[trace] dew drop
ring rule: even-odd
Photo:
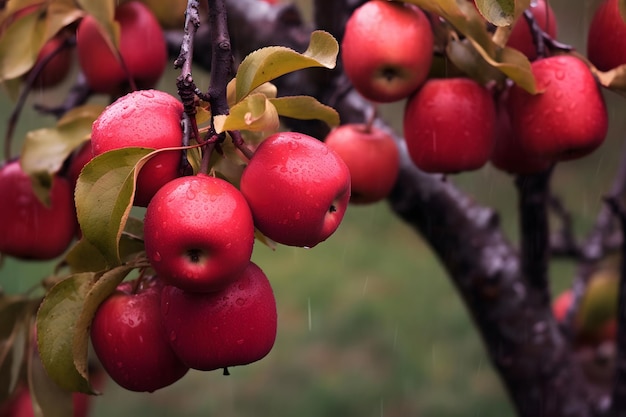
[[[239,339],[238,341],[237,339],[237,344],[242,345],[244,343],[244,339]]]
[[[563,108],[560,106],[556,106],[558,107],[555,107],[554,111],[559,114],[562,113],[563,113]]]
[[[190,189],[186,191],[186,197],[190,200],[194,200],[196,197],[196,192]]]
[[[210,201],[213,202],[215,202],[218,198],[218,196],[216,195],[211,195],[210,197]]]
[[[241,298],[239,298],[236,300],[236,304],[240,306],[243,306],[245,303],[245,299]]]
[[[295,150],[298,149],[299,145],[298,143],[294,141],[290,141],[289,143],[289,147],[291,150]]]
[[[128,109],[122,113],[122,117],[123,119],[127,119],[131,117],[134,113],[135,112],[135,108],[130,108]]]
[[[146,90],[145,90],[141,92],[141,95],[148,98],[154,98],[154,93],[150,91]]]
[[[562,99],[563,95],[563,92],[561,90],[557,90],[555,93],[555,97],[558,99]]]
[[[299,220],[301,218],[301,214],[300,212],[296,212],[294,216],[295,220]]]
[[[156,262],[160,262],[162,259],[162,257],[160,253],[158,252],[156,252],[153,257],[153,261]]]
[[[557,70],[555,73],[555,75],[556,79],[561,80],[563,80],[565,77],[565,72],[562,70]]]
[[[282,173],[288,172],[288,168],[284,166],[280,168],[280,172],[284,172]]]

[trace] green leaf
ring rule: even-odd
[[[460,39],[456,36],[451,36],[448,41],[446,47],[446,55],[454,65],[466,74],[477,81],[481,84],[486,84],[488,81],[495,80],[503,81],[506,77],[503,72],[498,70],[487,62],[477,51],[473,45],[466,39]]]
[[[497,26],[507,26],[512,24],[515,19],[515,0],[474,0],[481,14],[490,22]]]
[[[120,264],[119,241],[132,205],[135,189],[136,178],[141,168],[149,158],[159,152],[167,149],[156,151],[145,148],[125,148],[110,151],[97,156],[84,167],[78,180],[75,193],[78,220],[84,237],[98,249],[109,266],[115,266]]]
[[[626,24],[626,0],[618,0],[618,6],[621,18]]]
[[[32,335],[31,326],[31,320],[33,312],[33,301],[23,297],[4,297],[0,302],[0,404],[11,394],[18,384],[18,380],[25,364],[24,358],[29,339]]]
[[[95,245],[83,237],[69,250],[64,259],[61,266],[68,266],[72,274],[87,272],[96,272],[104,270],[107,266],[107,262],[105,258]]]
[[[258,93],[249,95],[232,107],[228,115],[223,115],[215,116],[214,120],[214,124],[217,134],[229,130],[269,131],[277,130],[280,124],[276,109],[266,97],[265,95]]]
[[[82,9],[88,14],[94,17],[94,18],[99,24],[102,34],[112,50],[118,56],[120,33],[120,28],[119,23],[114,20],[115,8],[118,2],[111,0],[77,0],[77,2]]]
[[[42,19],[40,13],[30,13],[13,22],[0,37],[0,82],[17,78],[29,71],[34,64],[39,51],[43,45],[45,40],[44,35],[46,28],[45,19]]]
[[[46,17],[46,30],[45,39],[48,40],[58,33],[61,29],[75,22],[85,15],[81,9],[77,8],[73,0],[55,0],[49,4]]]
[[[339,46],[334,37],[325,31],[314,31],[311,35],[309,46],[305,52],[301,54],[287,47],[275,46],[258,49],[247,56],[239,66],[236,78],[236,103],[240,101],[255,89],[263,84],[288,73],[305,68],[316,67],[325,67],[331,69],[335,67]]]
[[[83,377],[74,365],[73,352],[73,341],[77,321],[82,311],[84,301],[96,277],[96,273],[80,273],[72,275],[53,286],[44,299],[37,314],[37,335],[39,352],[44,366],[49,376],[62,388],[68,391],[76,391],[91,393],[92,389],[87,379]]]
[[[73,340],[73,350],[74,365],[83,378],[88,379],[88,357],[89,329],[94,316],[99,306],[117,287],[134,267],[133,265],[124,265],[108,271],[101,276],[89,290],[85,297],[82,310],[76,321]]]
[[[339,125],[340,121],[339,115],[337,111],[331,107],[323,104],[313,97],[307,96],[290,96],[271,99],[268,100],[275,106],[278,113],[281,116],[304,120],[318,119],[326,123],[329,127],[334,127]]]
[[[20,162],[23,170],[30,175],[48,174],[50,176],[57,173],[69,155],[83,143],[90,139],[92,124],[105,107],[98,105],[86,105],[72,109],[60,119],[55,127],[38,129],[27,133],[21,152]]]

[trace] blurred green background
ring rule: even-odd
[[[341,227],[331,239],[310,250],[279,246],[274,252],[257,242],[253,258],[268,275],[275,291],[279,313],[279,329],[275,347],[265,359],[245,367],[232,368],[230,377],[218,372],[191,372],[176,384],[152,394],[129,393],[108,380],[102,396],[94,399],[93,416],[139,416],[302,417],[342,416],[348,417],[465,416],[512,416],[513,412],[470,319],[455,290],[425,242],[391,213],[385,202],[365,207],[351,206]],[[606,93],[610,109],[611,130],[605,145],[588,158],[560,165],[555,172],[553,187],[572,209],[577,230],[584,232],[592,222],[616,167],[626,129],[624,100],[613,93]],[[511,178],[487,166],[479,171],[450,178],[479,202],[495,207],[501,214],[503,227],[513,240],[516,236],[516,196]],[[594,2],[587,1],[555,0],[550,2],[558,17],[560,40],[585,51],[584,34]],[[29,288],[50,272],[53,263],[27,263],[7,259],[0,273],[0,286],[9,292],[20,292]],[[54,120],[31,111],[32,103],[56,104],[64,90],[62,86],[54,91],[33,93],[19,123],[16,138],[21,138],[27,130],[53,124]],[[554,261],[551,271],[555,291],[567,286],[574,267],[567,262]],[[381,113],[398,129],[401,104],[381,107]],[[3,94],[0,98],[0,127],[3,132],[13,103]],[[158,87],[173,92],[173,72]],[[13,148],[16,155],[19,151],[19,139]]]

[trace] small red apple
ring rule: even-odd
[[[568,310],[570,307],[573,300],[573,292],[570,290],[566,290],[561,293],[553,300],[552,304],[552,308],[553,314],[557,322],[561,323],[565,320]]]
[[[68,47],[64,47],[55,54],[44,66],[34,82],[34,86],[38,88],[49,88],[60,84],[67,76],[71,68],[72,62],[72,50]],[[47,58],[51,54],[55,52],[65,41],[65,35],[61,34],[54,37],[49,40],[44,44],[37,57],[35,65]]]
[[[312,247],[325,240],[337,229],[344,215],[350,196],[350,173],[348,168],[340,157],[324,143],[310,136],[293,132],[282,132],[270,136],[263,141],[256,150],[241,178],[240,189],[250,206],[256,227],[270,239],[286,245]]]
[[[362,124],[345,124],[332,130],[325,139],[326,145],[337,153],[343,160],[349,168],[351,181],[351,193],[350,202],[357,204],[366,204],[380,201],[388,195],[395,183],[399,170],[399,154],[396,142],[389,133],[379,128]]]
[[[93,159],[93,155],[91,141],[87,141],[76,150],[72,154],[66,176],[72,185],[72,188],[74,188],[77,182],[79,176],[81,172],[85,165]]]
[[[345,32],[341,45],[341,59],[346,74],[358,92],[367,99],[377,102],[391,102],[401,100],[409,95],[424,83],[429,72],[433,55],[433,36],[428,19],[420,9],[412,5],[394,1],[378,0],[371,0],[356,9],[346,23]]]
[[[22,385],[17,388],[12,396],[5,402],[0,405],[0,417],[34,417],[34,413],[31,394],[27,386],[26,385]],[[91,396],[81,393],[72,393],[73,409],[72,417],[87,417],[91,404]]]
[[[157,274],[167,283],[188,291],[199,292],[218,291],[239,275],[250,261],[254,242],[254,226],[251,212],[242,194],[232,185],[224,180],[203,174],[193,176],[182,177],[167,183],[156,194],[148,206],[145,216],[144,237],[146,253]]]
[[[147,6],[137,1],[133,1],[117,6],[115,13],[115,19],[121,27],[119,51],[130,76],[134,79],[139,89],[145,89],[154,87],[160,78],[167,63],[167,51],[163,32],[156,18]],[[77,51],[79,63],[88,83],[93,90],[101,93],[118,94],[120,90],[128,81],[128,76],[105,40],[100,30],[102,30],[93,16],[87,15],[80,23],[77,30]]]
[[[255,263],[250,263],[241,275],[221,291],[210,293],[197,293],[187,292],[173,286],[166,286],[163,291],[161,301],[161,310],[164,322],[172,347],[180,359],[191,368],[205,371],[247,364],[260,360],[271,351],[276,337],[277,327],[277,313],[275,299],[271,285],[262,270]]]
[[[524,148],[516,131],[512,128],[509,115],[506,109],[503,105],[497,106],[496,135],[495,144],[491,158],[491,163],[498,169],[513,175],[538,173],[549,169],[553,163],[553,161],[530,154]]]
[[[0,168],[0,240],[0,253],[18,258],[44,260],[52,259],[62,254],[67,248],[73,239],[76,231],[76,221],[73,200],[73,192],[68,181],[64,177],[54,176],[52,187],[50,191],[50,206],[48,207],[41,203],[34,192],[30,177],[22,170],[19,161],[12,161]]]
[[[161,294],[164,285],[154,280],[134,288],[137,282],[126,282],[119,285],[116,291],[100,305],[93,319],[91,327],[91,339],[95,353],[108,374],[117,384],[131,391],[150,392],[171,385],[186,374],[188,367],[182,364],[171,348],[162,320],[160,312]]]
[[[524,17],[520,16],[518,20],[513,27],[507,45],[516,49],[526,55],[528,59],[532,61],[537,58],[537,54],[536,47],[533,41],[533,37],[528,23]],[[557,23],[555,15],[550,5],[544,0],[531,1],[529,8],[539,27],[551,37],[556,39],[557,33]]]
[[[408,101],[404,116],[404,133],[410,157],[418,168],[426,172],[455,173],[481,168],[489,159],[494,145],[495,121],[495,107],[493,99],[487,89],[469,78],[449,78],[447,79],[431,79]]]
[[[528,153],[537,157],[557,161],[579,158],[590,153],[603,143],[608,129],[608,115],[604,100],[599,87],[589,68],[582,60],[570,55],[561,55],[538,60],[532,63],[531,68],[540,94],[533,95],[516,85],[511,88],[508,99],[508,109],[513,129],[517,134],[523,146]]]
[[[589,28],[587,42],[587,55],[590,61],[601,71],[607,71],[621,65],[626,64],[626,23],[621,16],[618,6],[618,0],[605,0],[598,8],[594,14]]]
[[[106,108],[93,124],[91,140],[93,154],[96,156],[108,151],[128,147],[144,147],[157,149],[181,146],[183,135],[181,125],[183,109],[182,103],[174,97],[164,92],[156,90],[143,90],[130,93],[120,98]],[[166,183],[179,176],[179,166],[182,153],[174,151],[167,151],[155,156],[145,164],[138,176],[134,204],[140,206],[146,206],[154,194]]]

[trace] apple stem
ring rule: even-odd
[[[202,146],[202,157],[201,164],[199,169],[199,173],[208,174],[210,170],[211,166],[210,160],[213,152],[217,144],[223,140],[223,135],[219,135],[214,132],[212,127],[207,136],[211,135]]]
[[[145,269],[142,269],[138,277],[133,284],[132,289],[132,294],[137,294],[141,288],[141,286],[144,280],[145,276]]]
[[[230,373],[228,367],[224,367],[223,370],[223,375],[226,376],[230,376]]]
[[[529,27],[532,37],[534,46],[535,46],[538,60],[546,56],[547,50],[554,51],[570,52],[574,49],[573,46],[559,42],[554,39],[545,31],[541,28],[530,9],[526,9],[523,15]]]
[[[244,141],[240,131],[228,131],[229,135],[230,135],[234,145],[242,152],[245,157],[249,160],[251,159],[254,153],[251,149],[247,147]]]
[[[373,124],[378,117],[378,107],[376,104],[372,104],[367,110],[367,116],[365,121],[364,130],[365,133],[371,133]]]
[[[29,94],[37,78],[48,63],[64,49],[75,45],[76,41],[75,36],[66,36],[64,40],[57,47],[35,64],[28,74],[21,90],[16,104],[9,118],[4,140],[4,157],[3,161],[5,163],[11,159],[13,135],[27,97]]]

